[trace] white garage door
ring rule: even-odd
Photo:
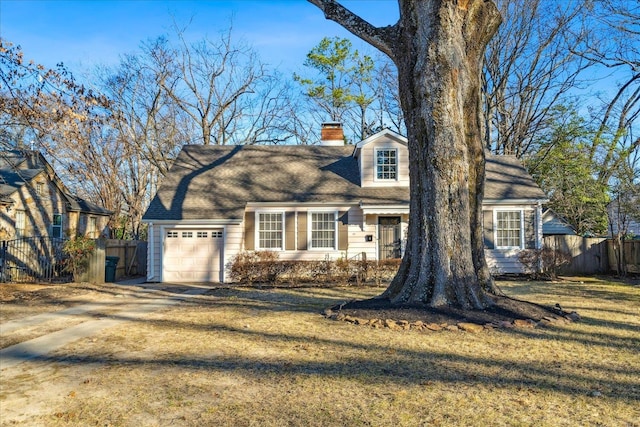
[[[172,229],[165,230],[163,258],[163,282],[220,282],[220,258],[223,245],[223,230]]]

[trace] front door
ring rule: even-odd
[[[401,257],[401,217],[397,216],[392,217],[378,217],[378,224],[379,246],[379,259],[392,259]]]

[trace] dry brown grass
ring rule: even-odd
[[[380,288],[291,289],[287,290],[220,289],[170,309],[147,316],[144,321],[129,322],[63,348],[44,368],[35,362],[26,363],[23,376],[5,382],[0,400],[4,408],[13,385],[24,397],[20,402],[38,401],[54,381],[56,394],[40,405],[39,412],[14,417],[27,425],[198,426],[449,426],[453,425],[566,426],[640,426],[640,287],[594,280],[585,283],[563,282],[500,283],[507,294],[545,304],[561,303],[565,310],[580,312],[583,321],[544,329],[514,329],[480,333],[395,331],[371,328],[327,320],[319,314],[323,308],[345,300],[370,297],[380,292]]]

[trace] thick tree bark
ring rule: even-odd
[[[332,0],[308,0],[324,11],[326,16],[389,55],[398,67],[400,93],[408,134],[410,185],[410,216],[406,251],[398,273],[382,296],[395,304],[427,304],[431,306],[455,305],[460,307],[482,309],[491,303],[485,292],[495,290],[484,255],[482,236],[482,203],[484,183],[484,152],[482,132],[480,87],[483,55],[486,45],[502,20],[492,0],[400,0],[400,21],[392,27],[375,28]]]

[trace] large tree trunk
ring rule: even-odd
[[[410,216],[406,251],[397,275],[382,296],[395,304],[420,303],[432,306],[453,305],[465,308],[484,308],[491,303],[485,292],[494,288],[484,255],[482,236],[482,202],[484,182],[484,153],[480,101],[481,66],[485,47],[500,23],[500,16],[492,0],[400,0],[400,21],[392,27],[375,28],[332,0],[308,0],[324,10],[327,16],[389,55],[397,65],[401,98],[408,134],[410,185]]]

